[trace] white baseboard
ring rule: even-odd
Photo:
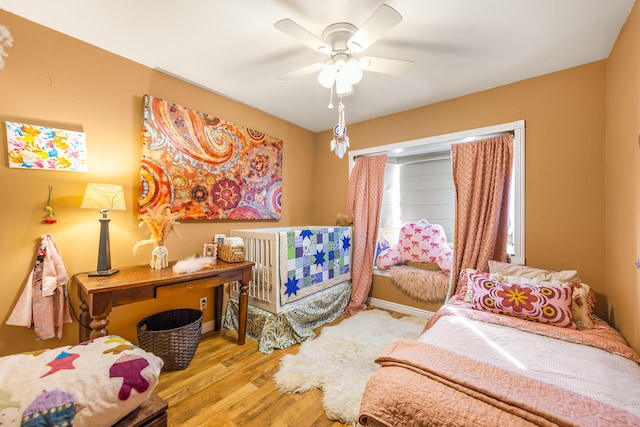
[[[414,316],[427,319],[431,318],[433,316],[434,312],[400,304],[392,302],[374,298],[367,298],[367,305],[400,313]]]
[[[201,334],[202,334],[214,331],[214,321],[212,320],[210,321],[204,322],[202,323],[202,327]]]

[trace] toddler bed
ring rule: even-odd
[[[592,314],[593,296],[586,285],[552,280],[539,280],[466,270],[461,273],[459,291],[429,320],[419,341],[394,340],[375,361],[382,366],[368,382],[361,405],[359,421],[362,426],[419,426],[458,425],[491,426],[502,425],[517,426],[542,425],[547,426],[640,425],[640,357],[616,330]],[[533,273],[525,267],[520,270],[526,275],[544,274],[547,279],[557,272]],[[530,280],[538,284],[522,283]]]
[[[247,335],[259,342],[259,350],[266,354],[277,348],[284,348],[314,337],[313,329],[338,318],[344,311],[351,293],[351,227],[306,226],[257,229],[249,230],[232,230],[229,235],[243,238],[247,260],[254,262],[253,278],[248,287],[249,305],[247,327]],[[235,283],[230,289],[230,297],[225,314],[225,326],[230,329],[237,330],[237,317],[239,288]]]

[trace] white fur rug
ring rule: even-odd
[[[276,388],[285,393],[299,393],[314,389],[323,389],[323,405],[327,418],[345,423],[353,423],[357,421],[361,400],[367,381],[379,366],[373,362],[377,356],[393,338],[418,339],[427,320],[410,316],[399,319],[394,318],[387,311],[370,309],[348,318],[336,325],[323,328],[319,337],[301,344],[299,352],[294,355],[285,355],[280,362],[280,369],[274,376]]]

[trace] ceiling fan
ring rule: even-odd
[[[280,74],[277,77],[283,80],[293,79],[319,70],[318,80],[322,86],[332,89],[335,83],[336,93],[340,96],[346,96],[353,93],[353,85],[359,82],[363,75],[363,71],[369,71],[388,74],[403,74],[411,68],[413,61],[367,56],[359,58],[355,56],[361,53],[402,20],[402,16],[394,8],[382,3],[360,28],[348,22],[340,22],[329,25],[319,38],[290,19],[284,19],[275,23],[274,27],[315,50],[329,55],[330,59],[323,63],[315,63]]]

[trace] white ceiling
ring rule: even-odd
[[[319,37],[326,26],[335,22],[347,22],[361,26],[383,1],[379,0],[188,0],[0,0],[0,8],[142,64],[190,82],[313,131],[329,130],[337,122],[337,111],[328,109],[329,91],[318,84],[316,73],[283,82],[276,75],[312,63],[325,61],[328,57],[313,50],[274,28],[275,21],[289,18]],[[403,16],[403,20],[365,51],[367,55],[416,61],[410,72],[398,77],[366,71],[361,82],[354,86],[354,94],[344,98],[347,123],[357,122],[425,105],[606,58],[635,1],[633,0],[383,0]],[[224,112],[206,111],[219,116]]]

